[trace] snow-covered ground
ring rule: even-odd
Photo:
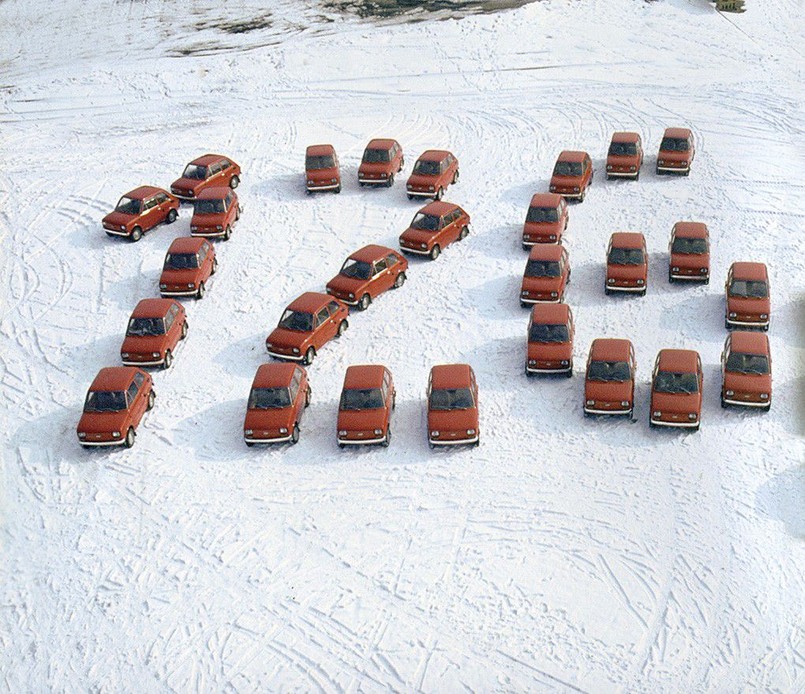
[[[2,497],[0,509],[0,688],[10,691],[503,691],[668,692],[805,691],[805,525],[803,291],[803,25],[797,0],[748,0],[745,15],[719,15],[706,0],[543,2],[510,11],[441,21],[374,24],[300,2],[153,0],[50,3],[0,1],[0,152]],[[324,349],[310,370],[314,394],[297,447],[246,448],[241,439],[245,400],[256,366],[268,360],[263,341],[289,300],[304,290],[321,290],[349,252],[371,241],[393,246],[415,211],[399,180],[392,190],[359,189],[355,173],[364,144],[374,136],[396,137],[411,161],[426,147],[448,147],[460,158],[462,178],[447,196],[473,215],[473,234],[432,263],[412,260],[408,283],[352,317],[350,331]],[[142,183],[168,186],[190,158],[217,150],[241,163],[244,215],[230,242],[218,244],[220,268],[203,302],[188,302],[190,334],[169,371],[155,373],[158,405],[144,420],[134,449],[83,452],[74,434],[86,389],[99,367],[116,364],[128,314],[140,298],[155,296],[163,254],[174,235],[189,233],[189,212],[134,244],[107,239],[99,222],[121,194]],[[585,203],[572,206],[567,241],[574,276],[567,297],[577,320],[574,379],[527,379],[523,373],[527,313],[516,301],[525,258],[518,242],[530,194],[545,190],[554,159],[561,149],[589,150],[598,173]],[[772,279],[773,408],[768,415],[719,408],[719,358],[724,339],[722,278],[734,260],[767,261]],[[336,405],[345,368],[358,363],[386,363],[398,387],[391,448],[340,451],[335,444]],[[480,382],[482,444],[477,450],[431,451],[426,446],[424,389],[431,364],[458,361],[472,363]],[[648,430],[649,378],[656,352],[665,346],[697,349],[705,365],[703,428],[695,434]],[[591,340],[601,336],[632,338],[639,364],[637,423],[582,418],[582,369]],[[608,236],[619,229],[645,232],[652,258],[646,298],[603,297],[603,257]],[[667,242],[674,221],[706,221],[713,239],[713,282],[700,287],[667,284]],[[649,154],[640,182],[606,182],[601,171],[610,134],[620,129],[641,131]],[[341,195],[305,196],[301,171],[305,145],[332,141],[340,155],[345,182]],[[653,170],[658,141],[667,126],[690,126],[700,147],[690,178],[655,177]]]

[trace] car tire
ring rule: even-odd
[[[166,224],[171,224],[175,222],[178,217],[178,213],[176,209],[171,208],[168,213],[166,219]]]
[[[215,258],[213,258],[212,266],[210,274],[213,275],[217,272],[218,268],[218,261],[216,256]]]
[[[316,351],[314,347],[310,346],[306,351],[303,359],[303,364],[307,366],[311,365],[316,355]]]
[[[234,189],[238,187],[240,180],[238,176],[234,175],[230,180],[230,181],[229,185],[231,189]]]
[[[463,226],[459,234],[459,240],[463,240],[468,236],[469,232],[469,229],[467,225]]]
[[[337,446],[338,444],[339,449],[344,449],[346,446],[346,444],[339,442],[338,442]]]
[[[444,193],[444,189],[441,187],[439,187],[435,194],[434,198],[436,201],[440,201],[443,199]]]
[[[187,335],[189,327],[188,328],[188,323],[186,320],[182,325],[181,331],[180,334],[180,339],[185,339]]]
[[[726,409],[728,408],[728,404],[722,396],[720,399],[721,408]]]
[[[645,297],[646,296],[647,288],[645,288],[640,292],[639,291],[638,296],[643,297]]]
[[[227,225],[224,231],[223,235],[223,239],[224,241],[228,241],[230,239],[231,235],[231,226]]]
[[[360,181],[359,182],[359,187],[365,187],[365,183]]]
[[[393,285],[393,288],[396,289],[402,287],[406,280],[406,272],[400,272],[397,276]]]
[[[196,294],[196,298],[201,300],[204,296],[206,290],[204,282],[201,282],[198,288]]]
[[[522,300],[520,300],[520,304],[521,308],[529,308],[530,306],[528,303]]]
[[[290,444],[297,444],[299,440],[300,435],[300,431],[299,427],[297,423],[295,423],[292,432],[290,440]]]
[[[607,287],[605,287],[605,296],[606,294],[608,296],[612,294],[612,291]]]
[[[573,361],[571,360],[569,367],[565,375],[567,378],[571,378],[573,375]]]
[[[384,440],[379,444],[383,447],[388,448],[391,442],[392,434],[391,428],[390,425],[387,429],[386,435]]]
[[[165,370],[169,369],[173,362],[173,356],[170,350],[166,350],[165,355],[163,361],[162,368]]]
[[[725,329],[730,330],[731,330],[731,327],[728,321],[725,318]]]
[[[675,283],[675,279],[669,271],[668,280],[670,284],[671,284]]]
[[[393,186],[394,182],[394,174],[390,174],[387,180],[386,184],[389,188]]]
[[[527,364],[524,368],[524,370],[526,377],[531,378],[535,375],[534,373],[529,370]]]
[[[336,194],[340,194],[341,190],[341,186],[339,183],[338,186],[334,189],[334,193]]]
[[[239,203],[235,214],[235,221],[237,221],[240,219],[241,213],[241,209]]]
[[[429,441],[428,440],[428,445],[430,449],[435,449],[436,445],[433,443]]]
[[[310,386],[308,386],[306,391],[304,404],[304,408],[308,408],[310,406],[312,394],[312,390],[311,390]]]
[[[404,169],[405,162],[404,157],[401,157],[400,164],[398,170],[398,172],[402,171],[403,167]]]
[[[141,227],[137,226],[133,228],[131,233],[130,238],[132,242],[137,242],[142,238],[143,232]]]
[[[395,390],[392,395],[392,402],[391,409],[394,410],[396,409],[396,390]]]
[[[149,392],[149,393],[146,411],[150,411],[154,406],[156,398],[156,394],[153,389]]]
[[[368,293],[364,293],[361,297],[357,305],[359,310],[364,311],[368,308],[371,303],[372,299]]]
[[[414,199],[414,196],[410,194],[407,194],[408,199],[409,201]]]
[[[634,178],[635,181],[638,181],[640,177],[640,171],[638,170]]]
[[[344,318],[339,325],[337,330],[336,337],[341,337],[348,328],[349,326],[348,321]]]
[[[246,446],[248,447],[252,447],[256,444],[254,442],[250,441],[245,441]]]
[[[662,172],[658,166],[655,170],[655,172],[657,176],[661,176],[662,174]]]
[[[130,448],[134,445],[136,438],[136,433],[133,427],[129,427],[124,440],[124,445],[126,448]]]
[[[432,260],[436,260],[439,256],[441,251],[439,245],[435,244],[432,248],[429,254],[430,259]]]

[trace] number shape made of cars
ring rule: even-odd
[[[555,164],[549,186],[549,192],[561,195],[566,198],[573,199],[583,202],[593,179],[593,168],[591,158],[587,152],[565,150],[560,153]]]
[[[658,353],[652,376],[651,399],[649,421],[650,426],[679,427],[698,430],[700,426],[703,383],[703,375],[700,357],[696,351],[680,349],[663,349]]]
[[[621,293],[635,293],[641,296],[645,295],[647,289],[648,269],[648,257],[644,235],[636,232],[617,232],[612,234],[608,245],[605,284],[605,294],[609,295],[616,292]]]
[[[770,323],[770,294],[768,272],[765,264],[756,262],[734,262],[729,269],[725,286],[726,298],[726,305],[725,328],[730,329],[735,328],[768,330]]]
[[[537,243],[561,244],[563,234],[568,224],[568,213],[567,204],[562,196],[554,193],[537,193],[532,196],[524,224],[522,239],[523,249],[528,250]]]
[[[403,252],[419,255],[429,256],[431,260],[435,260],[446,246],[457,240],[463,240],[469,234],[470,216],[459,206],[449,202],[433,201],[417,212],[408,228],[400,235],[399,240],[400,247]]]
[[[120,349],[121,361],[128,366],[162,366],[165,370],[171,366],[177,344],[186,337],[188,329],[185,309],[178,301],[171,299],[143,299],[136,306],[130,317],[125,337]]]
[[[197,237],[230,239],[233,225],[240,219],[241,208],[237,194],[233,189],[226,187],[204,189],[196,198],[190,228],[192,236]]]
[[[244,441],[247,445],[289,442],[296,445],[300,437],[300,423],[305,409],[309,406],[311,399],[311,391],[306,370],[297,364],[289,363],[267,363],[258,367],[250,391],[243,428]]]
[[[408,260],[398,252],[386,247],[377,245],[367,245],[350,255],[345,261],[339,273],[326,284],[326,292],[347,304],[364,311],[380,294],[390,289],[401,287],[405,281],[408,267]]]
[[[573,373],[573,345],[575,328],[571,308],[563,303],[542,303],[534,305],[529,320],[525,372],[528,377],[537,374],[564,374],[570,378]]]
[[[524,307],[541,302],[558,303],[563,301],[566,287],[570,280],[571,272],[567,250],[562,245],[538,244],[531,248],[524,272],[520,293],[520,305]]]
[[[769,410],[771,406],[772,392],[772,364],[768,335],[751,331],[734,331],[727,337],[721,358],[722,372],[721,407],[736,406]]]
[[[427,418],[429,447],[469,444],[479,445],[480,438],[477,382],[472,368],[466,364],[448,364],[433,366],[430,373],[427,390],[428,404]]]
[[[358,365],[348,367],[345,376],[339,404],[336,432],[338,447],[343,448],[349,445],[366,445],[375,444],[388,447],[392,439],[391,422],[391,413],[395,406],[396,392],[390,371],[382,365]]]
[[[102,225],[107,235],[127,237],[134,242],[138,241],[145,232],[162,223],[171,224],[177,219],[180,204],[178,199],[163,189],[151,186],[141,186],[129,192],[120,198],[114,210],[103,218]]]
[[[359,186],[371,185],[391,187],[394,183],[395,177],[404,167],[404,157],[402,148],[396,140],[390,139],[373,139],[367,145],[364,151],[358,171]]]
[[[329,144],[310,145],[306,148],[305,163],[305,181],[307,193],[330,191],[337,194],[341,192],[341,177],[338,157],[333,146]]]
[[[598,415],[624,415],[631,418],[634,410],[634,400],[636,365],[634,350],[631,342],[625,339],[599,338],[593,341],[588,356],[585,379],[584,405],[583,409],[585,416]]]
[[[614,132],[608,150],[606,162],[606,178],[630,178],[638,181],[644,156],[641,137],[638,133],[630,132]]]
[[[709,232],[706,224],[698,222],[684,222],[680,221],[674,225],[669,244],[669,282],[684,281],[702,282],[708,285],[710,276],[710,253]]]
[[[180,178],[171,184],[171,192],[181,200],[191,201],[198,197],[202,191],[208,188],[227,186],[233,189],[239,185],[241,172],[240,166],[229,158],[218,154],[205,154],[187,164]]]
[[[198,299],[203,298],[206,292],[206,286],[210,278],[217,270],[217,259],[215,255],[215,249],[209,241],[203,238],[185,237],[177,237],[171,244],[166,254],[159,282],[161,297],[180,297],[193,296]]]
[[[419,197],[429,197],[435,200],[441,200],[448,186],[457,183],[460,177],[458,160],[452,153],[446,150],[425,150],[417,160],[409,177],[406,186],[407,194],[409,200]]]
[[[656,174],[674,173],[688,176],[695,156],[695,145],[692,132],[686,128],[667,128],[664,133],[659,149],[657,157]]]

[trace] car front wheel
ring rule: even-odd
[[[201,282],[197,290],[196,295],[197,299],[201,299],[204,297],[206,289],[205,286],[204,282]]]
[[[295,423],[293,428],[291,437],[290,442],[294,444],[298,443],[300,435],[300,430],[298,424]]]
[[[229,184],[231,189],[234,189],[238,187],[240,181],[238,176],[236,175],[230,179],[230,184]]]
[[[348,322],[345,318],[339,325],[337,331],[337,337],[341,337],[347,329],[349,326]]]
[[[177,220],[178,214],[176,210],[176,209],[171,208],[168,213],[166,219],[167,224],[171,224]]]
[[[304,357],[303,362],[306,366],[312,364],[316,354],[315,348],[311,346],[307,350]]]
[[[365,293],[360,299],[358,304],[358,308],[363,311],[367,309],[371,302],[371,298],[369,294]]]
[[[124,444],[126,448],[130,448],[134,445],[136,437],[136,433],[133,427],[130,427],[127,432],[125,437]]]
[[[440,248],[438,244],[434,245],[430,252],[429,256],[431,260],[435,260],[439,257],[440,253]]]
[[[153,407],[155,403],[156,396],[155,391],[151,390],[148,397],[147,408],[147,410],[151,410]]]
[[[401,287],[404,283],[406,279],[406,275],[405,272],[400,272],[396,278],[393,287],[396,289]]]
[[[138,226],[132,230],[130,237],[133,242],[139,241],[142,237],[143,232],[141,228]]]
[[[163,361],[162,368],[167,370],[172,364],[173,360],[173,356],[170,350],[166,350],[165,355]]]
[[[387,429],[386,435],[384,439],[380,444],[384,447],[389,447],[391,441],[392,435],[391,429],[389,426]]]

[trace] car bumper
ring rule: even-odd
[[[108,441],[94,441],[81,439],[77,439],[82,446],[89,447],[107,447],[123,445],[125,444],[125,439],[116,440]]]
[[[576,199],[581,200],[583,192],[566,192],[552,191],[564,198]]]
[[[354,306],[358,305],[359,301],[358,299],[350,299],[344,298],[327,290],[327,294],[350,306]]]
[[[653,425],[660,426],[670,427],[689,428],[694,428],[699,426],[701,420],[697,419],[696,421],[671,421],[659,420],[651,418],[650,421]]]
[[[522,244],[529,247],[537,245],[557,245],[561,244],[561,237],[552,240],[547,238],[535,240],[529,240],[523,239]]]
[[[185,290],[160,290],[160,295],[163,297],[190,296],[194,296],[198,293],[198,289],[189,289]]]
[[[425,250],[411,248],[400,246],[401,251],[405,253],[410,253],[418,255],[429,255],[432,251],[428,249]]]
[[[191,231],[191,236],[194,237],[215,238],[219,238],[225,236],[225,230],[213,230],[209,231]]]
[[[759,401],[749,401],[739,400],[723,397],[723,402],[730,405],[737,406],[741,406],[762,409],[770,408],[771,400]]]
[[[585,406],[583,411],[588,414],[595,415],[628,415],[632,413],[632,409],[601,409],[593,408]]]
[[[754,328],[767,329],[771,323],[768,321],[741,321],[734,319],[727,318],[726,323],[730,326],[739,327]]]
[[[105,232],[108,234],[127,237],[131,235],[129,231],[125,231],[117,229],[111,229],[104,227]]]
[[[181,194],[171,191],[171,194],[182,202],[195,202],[196,198],[195,194],[187,194],[185,193]]]
[[[546,303],[560,303],[562,299],[558,298],[552,298],[544,299],[540,298],[522,297],[521,295],[520,299],[521,303],[529,304]]]
[[[679,167],[667,166],[668,165],[661,166],[657,165],[657,171],[669,173],[686,173],[690,171],[690,166],[688,165]]]
[[[622,292],[642,292],[646,290],[646,285],[631,287],[612,285],[607,284],[605,288],[611,291]]]
[[[670,273],[669,276],[673,279],[677,280],[698,281],[705,281],[709,280],[709,274],[682,274]]]
[[[244,442],[252,444],[262,444],[281,443],[288,442],[293,438],[290,434],[286,436],[285,435],[274,438],[267,438],[244,437]]]
[[[286,354],[281,353],[273,351],[269,349],[267,351],[269,355],[275,358],[283,360],[300,361],[304,360],[304,355]]]
[[[445,446],[458,445],[473,444],[479,442],[479,437],[477,434],[474,438],[460,439],[453,439],[447,440],[435,439],[430,437],[428,438],[429,444],[436,446]]]
[[[425,191],[407,190],[407,195],[415,197],[435,197],[438,191]]]
[[[338,438],[337,441],[339,445],[356,445],[375,444],[379,444],[385,442],[386,438],[381,436],[380,438],[366,439],[344,439]]]
[[[363,184],[386,185],[388,184],[388,178],[383,179],[369,178],[364,178],[359,176],[358,179],[359,183]]]
[[[318,191],[334,190],[340,186],[340,183],[328,183],[330,184],[316,185],[306,185],[306,189],[313,192]]]
[[[538,368],[540,367],[526,365],[526,371],[530,373],[552,374],[561,373],[566,373],[572,371],[572,366],[557,368]]]
[[[125,366],[132,366],[136,367],[141,366],[155,366],[164,364],[164,358],[158,360],[140,361],[133,360],[129,359],[123,359],[122,362]]]
[[[607,177],[635,178],[637,178],[639,172],[635,171],[636,172],[627,172],[611,171],[607,171],[606,174]]]

